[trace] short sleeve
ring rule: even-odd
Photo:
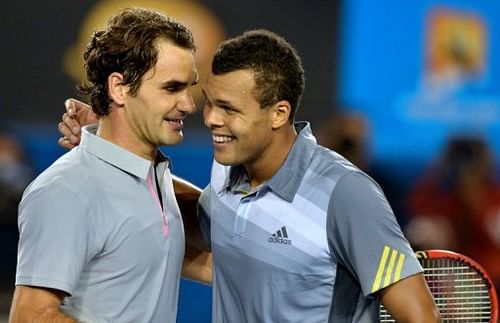
[[[423,271],[407,240],[404,236],[390,206],[381,189],[370,177],[360,172],[351,172],[341,177],[332,192],[328,210],[327,229],[328,242],[331,251],[344,266],[358,279],[364,295],[367,296],[404,278]]]
[[[211,185],[209,184],[203,191],[199,199],[198,208],[198,214],[200,226],[205,244],[211,250],[211,217],[210,213],[211,209]]]
[[[52,184],[39,189],[30,191],[24,195],[19,207],[19,231],[20,231],[16,285],[25,285],[52,288],[64,291],[71,294],[78,282],[85,264],[97,254],[98,250],[95,237],[95,223],[93,223],[89,208],[82,197],[61,185]]]

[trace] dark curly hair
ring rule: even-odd
[[[158,52],[155,44],[158,39],[163,38],[182,48],[196,50],[193,36],[188,28],[165,15],[154,10],[142,8],[129,8],[121,11],[109,19],[105,28],[94,32],[84,52],[84,58],[87,77],[87,83],[77,87],[83,95],[90,95],[90,99],[93,110],[99,116],[108,115],[110,111],[110,104],[112,100],[108,97],[107,84],[108,76],[114,72],[123,74],[123,84],[130,86],[130,94],[135,95],[141,84],[141,77],[156,64]]]
[[[305,85],[304,71],[301,60],[296,51],[285,39],[270,31],[260,29],[248,31],[237,37],[228,40],[222,43],[215,55],[212,64],[212,74],[219,75],[239,70],[249,69],[253,71],[256,83],[254,96],[260,104],[261,108],[265,108],[281,100],[287,100],[293,109],[288,120],[292,123],[300,102]]]

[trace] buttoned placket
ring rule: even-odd
[[[167,236],[169,231],[168,224],[168,219],[165,213],[164,208],[160,200],[165,200],[160,198],[160,194],[162,194],[161,186],[159,185],[157,175],[155,171],[156,166],[152,165],[147,177],[147,182],[149,190],[155,201],[159,210],[161,216],[161,220],[163,229],[163,236]],[[162,173],[162,180],[165,177],[164,170]],[[160,182],[163,183],[163,180]]]
[[[245,194],[241,198],[237,209],[236,214],[233,230],[233,239],[238,239],[242,237],[245,232],[246,226],[251,209],[253,203],[254,203],[265,194],[266,187],[261,187],[257,190],[249,193],[242,192],[238,192]]]

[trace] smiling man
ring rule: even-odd
[[[259,30],[248,32],[222,43],[213,60],[212,69],[204,86],[206,101],[204,112],[205,125],[211,130],[215,158],[210,183],[200,198],[200,221],[205,237],[213,253],[213,322],[377,322],[381,301],[399,322],[438,322],[439,316],[422,274],[422,269],[403,234],[381,189],[372,179],[338,154],[318,145],[307,122],[295,122],[295,115],[304,87],[304,73],[300,59],[293,47],[281,37],[269,31]]]
[[[159,145],[177,145],[182,139],[183,122],[187,115],[196,111],[189,89],[199,81],[193,55],[195,47],[192,35],[187,28],[164,15],[151,10],[136,8],[124,10],[110,19],[106,28],[94,33],[84,54],[88,83],[79,90],[90,95],[94,113],[100,118],[100,124],[83,128],[81,145],[65,154],[40,175],[26,190],[19,207],[20,236],[16,286],[9,322],[175,322],[180,278],[185,246],[183,224],[173,190],[169,159],[158,150]]]

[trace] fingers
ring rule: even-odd
[[[58,139],[58,144],[62,147],[67,149],[71,149],[79,144],[80,140],[81,127],[77,120],[79,117],[78,112],[83,110],[88,110],[91,108],[84,103],[75,99],[67,99],[64,103],[66,111],[62,116],[62,121],[58,125],[58,129],[62,136],[62,137]]]
[[[71,149],[75,147],[67,138],[63,137],[62,137],[58,139],[58,144],[62,147],[67,149]]]
[[[69,133],[63,133],[68,139],[70,135],[73,134],[77,136],[79,136],[81,129],[80,125],[76,120],[76,115],[71,116],[68,111],[62,115],[62,123],[67,127],[63,127],[63,129],[69,131]],[[61,129],[60,130],[62,133]]]
[[[70,98],[64,102],[66,109],[66,115],[69,117],[67,122],[65,118],[62,122],[66,122],[76,136],[80,133],[80,128],[83,126],[95,123],[97,123],[99,119],[97,115],[93,112],[91,106],[81,101],[74,99]]]
[[[71,117],[77,114],[76,113],[74,106],[73,99],[66,99],[64,103],[66,109],[66,113]]]
[[[63,139],[67,141],[73,146],[77,145],[79,142],[79,136],[74,134],[68,125],[65,121],[63,121],[58,124],[58,128],[59,132],[64,136],[59,140]],[[62,118],[66,120],[70,120],[72,119],[68,117],[64,118],[64,117]],[[68,147],[64,146],[62,146],[66,148]],[[60,141],[59,144],[61,145]]]
[[[70,98],[65,100],[64,104],[66,108],[67,114],[71,117],[75,116],[77,113],[83,109],[87,109],[91,110],[91,107],[87,104],[83,102],[73,98]]]

